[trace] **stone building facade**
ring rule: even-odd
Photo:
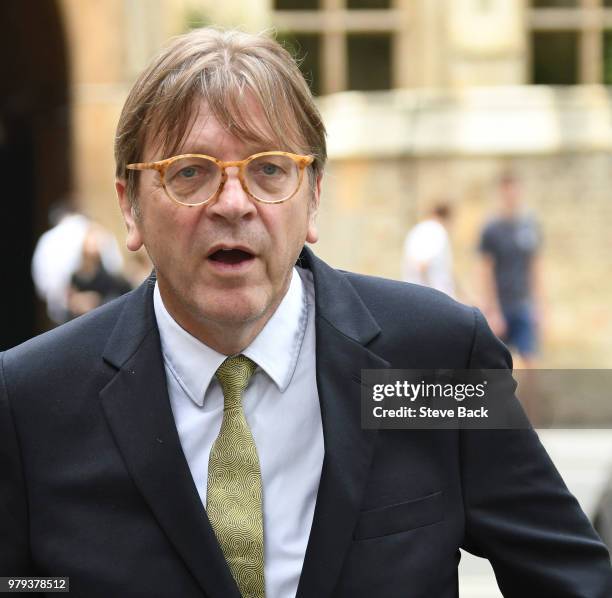
[[[40,182],[30,195],[31,211],[22,214],[29,232],[22,248],[24,264],[36,236],[44,229],[47,206],[69,192],[79,207],[123,238],[123,228],[114,195],[112,144],[120,107],[135,76],[164,40],[193,26],[212,23],[260,30],[271,27],[302,59],[302,65],[317,94],[328,127],[330,158],[321,207],[319,254],[340,267],[398,278],[403,235],[432,201],[444,197],[455,204],[457,217],[453,232],[458,276],[467,301],[478,302],[475,247],[479,229],[494,205],[496,176],[510,169],[522,180],[526,201],[542,221],[546,241],[544,255],[548,312],[543,362],[554,367],[612,367],[612,280],[612,237],[606,228],[612,221],[611,184],[612,104],[608,84],[612,82],[612,6],[611,0],[234,0],[43,0],[49,12],[37,26],[25,23],[20,1],[10,0],[3,9],[28,41],[12,51],[31,57],[33,81],[44,80],[43,71],[64,73],[64,94],[52,107],[38,91],[46,129],[34,134],[33,176]],[[28,47],[47,36],[53,21],[59,50],[53,62],[41,67],[48,46],[34,50]]]

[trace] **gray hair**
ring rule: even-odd
[[[250,34],[235,30],[222,30],[215,28],[201,28],[177,37],[153,59],[134,84],[125,103],[119,120],[115,141],[116,176],[126,181],[127,195],[134,208],[136,204],[138,172],[126,169],[127,164],[142,161],[145,143],[158,143],[166,158],[175,153],[193,125],[198,113],[194,108],[200,100],[204,100],[213,116],[227,131],[246,141],[266,144],[271,148],[314,156],[315,160],[309,170],[311,185],[322,174],[327,157],[324,125],[311,93],[294,59],[278,42],[264,34]],[[245,107],[246,96],[253,97],[262,109],[266,122],[258,123]]]

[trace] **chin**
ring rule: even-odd
[[[244,294],[239,293],[233,294],[229,298],[225,292],[222,296],[206,297],[196,308],[197,312],[203,321],[213,321],[230,325],[237,325],[244,324],[255,321],[265,315],[269,310],[271,303],[268,297],[261,294],[252,292]]]

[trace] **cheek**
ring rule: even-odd
[[[275,247],[275,254],[273,257],[282,267],[287,268],[289,263],[297,257],[303,245],[307,235],[308,227],[308,213],[305,207],[301,204],[287,206],[289,209],[279,214],[274,214],[268,223],[268,230],[273,238],[273,243]]]
[[[170,204],[165,198],[152,194],[149,199],[151,208],[142,214],[142,227],[145,246],[151,255],[152,259],[159,264],[175,260],[185,260],[190,248],[197,228],[198,218],[194,208],[184,208]]]

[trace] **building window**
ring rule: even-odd
[[[387,34],[374,35],[370,34],[351,34],[347,36],[348,54],[348,85],[351,90],[383,90],[391,88],[391,36]]]
[[[319,7],[319,0],[274,0],[274,6],[275,10],[317,10]]]
[[[603,83],[606,85],[612,85],[612,31],[607,31],[603,33]]]
[[[606,30],[612,22],[612,0],[531,0],[529,15],[531,34],[531,81],[537,84],[612,84],[612,51],[610,47],[610,37]]]
[[[391,8],[391,4],[390,0],[347,0],[347,9],[387,9]]]
[[[280,31],[287,32],[280,37],[293,47],[292,38],[297,44],[297,55],[304,57],[302,72],[311,74],[309,80],[314,93],[326,94],[350,90],[378,90],[407,85],[410,58],[405,51],[406,42],[413,33],[413,26],[402,0],[274,0],[273,24]]]
[[[532,36],[532,80],[534,84],[555,85],[569,85],[578,83],[578,66],[577,62],[578,48],[578,37],[576,32],[535,32]]]
[[[320,72],[321,56],[321,36],[318,34],[306,34],[279,32],[276,37],[279,42],[297,59],[300,68],[313,94],[318,96],[321,92],[321,76]]]
[[[578,7],[579,3],[579,0],[533,0],[532,5],[535,8],[567,8]]]

